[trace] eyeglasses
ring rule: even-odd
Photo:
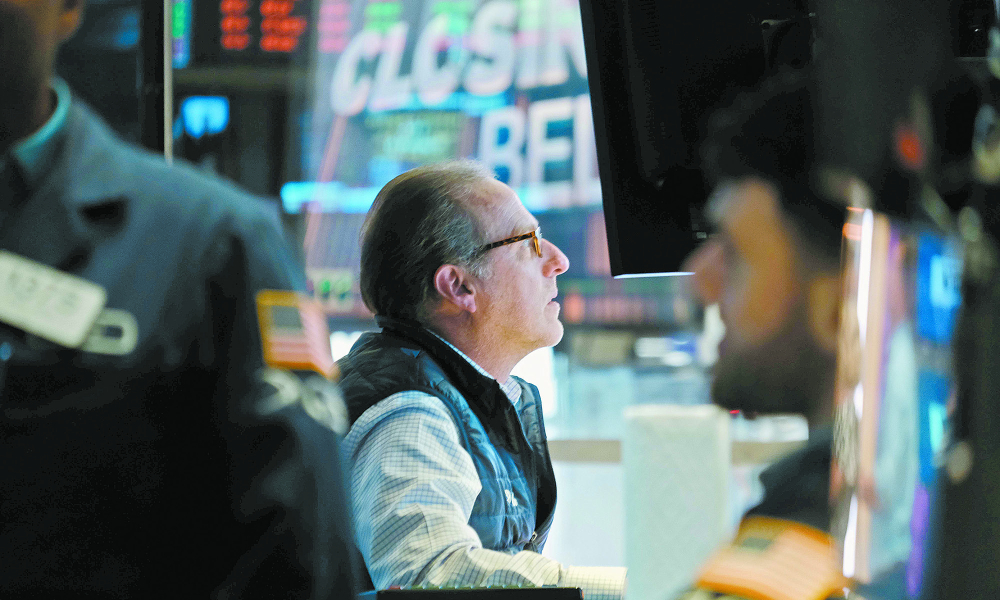
[[[530,238],[533,242],[534,249],[538,257],[542,258],[542,253],[540,241],[541,239],[540,227],[528,233],[521,234],[495,242],[483,246],[478,249],[477,254],[478,256],[492,249],[506,245],[516,243]]]

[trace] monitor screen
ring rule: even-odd
[[[869,210],[852,210],[844,230],[845,286],[837,380],[834,460],[831,490],[835,498],[833,534],[842,541],[844,574],[856,581],[859,594],[870,599],[925,598],[938,509],[938,477],[956,403],[950,346],[960,303],[961,257],[958,242],[927,227],[897,221]]]
[[[287,212],[366,212],[379,189],[393,177],[415,166],[455,158],[477,158],[517,192],[530,211],[601,203],[579,6],[577,0],[526,1],[438,0],[316,0],[315,44],[310,63],[311,94],[302,136],[304,180],[287,184],[281,194]]]

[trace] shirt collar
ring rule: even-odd
[[[30,189],[36,186],[52,163],[58,144],[58,139],[65,128],[71,101],[71,94],[68,85],[61,78],[53,78],[51,86],[56,98],[56,104],[53,113],[40,129],[15,144],[11,151],[11,155],[20,169],[25,182]]]
[[[508,377],[507,381],[503,383],[498,382],[501,389],[511,402],[516,405],[520,399],[522,392],[520,385],[514,377]],[[495,379],[492,375],[464,353],[448,341],[436,333],[428,329],[432,334],[446,344],[473,367],[478,372],[482,375],[491,379]]]

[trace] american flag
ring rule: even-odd
[[[321,305],[314,299],[294,292],[273,290],[263,290],[257,294],[257,308],[265,363],[272,368],[295,370],[311,370],[329,378],[335,377],[336,368],[331,353],[328,325]]]
[[[732,545],[720,550],[704,567],[698,578],[698,587],[749,598],[766,598],[770,600],[822,600],[838,596],[850,583],[842,573],[835,545],[829,535],[805,525],[776,519],[755,516],[744,520]]]

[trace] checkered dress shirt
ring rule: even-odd
[[[418,391],[403,391],[390,396],[366,410],[352,426],[343,444],[351,463],[350,474],[357,542],[376,588],[423,586],[475,587],[496,586],[538,586],[553,585],[582,588],[587,600],[622,600],[625,587],[625,568],[615,567],[569,567],[531,551],[502,552],[484,549],[476,531],[467,523],[482,485],[472,459],[461,444],[454,420],[440,398]],[[513,377],[500,386],[513,404],[520,400],[521,388]],[[451,347],[483,375],[493,378],[481,367],[449,343]]]

